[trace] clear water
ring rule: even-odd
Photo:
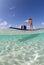
[[[13,35],[0,35],[0,65],[44,65],[44,33],[38,33],[36,34],[27,34]]]

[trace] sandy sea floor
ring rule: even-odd
[[[13,29],[9,30],[10,29],[6,30],[0,30],[0,65],[44,65],[44,30],[32,31],[25,31],[21,30],[23,31],[19,30],[11,30]]]

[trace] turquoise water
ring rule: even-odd
[[[44,65],[44,33],[38,33],[36,34],[27,34],[13,35],[0,35],[0,65]]]

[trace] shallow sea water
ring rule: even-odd
[[[44,65],[44,33],[38,33],[36,34],[27,34],[13,35],[0,35],[0,65]]]

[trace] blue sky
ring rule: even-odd
[[[20,27],[20,25],[25,24],[23,25],[29,26],[29,23],[26,21],[30,18],[34,19],[33,20],[33,27],[44,27],[44,0],[0,0],[0,27],[4,28],[7,27],[12,26],[16,27]]]

